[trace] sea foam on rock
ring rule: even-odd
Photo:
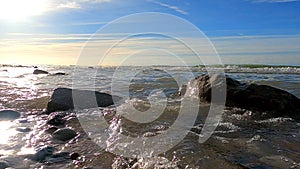
[[[199,98],[201,102],[211,102],[212,84],[214,85],[213,88],[218,92],[223,92],[220,90],[226,89],[227,93],[225,105],[229,107],[236,107],[254,111],[253,116],[254,118],[261,119],[280,117],[288,116],[296,120],[300,120],[300,99],[288,92],[271,86],[254,84],[250,84],[242,83],[227,76],[214,75],[210,76],[206,74],[198,77],[190,81],[186,89],[185,97],[189,97],[195,93],[199,93]],[[223,87],[226,78],[226,88]]]
[[[64,111],[76,108],[79,109],[93,108],[100,107],[106,107],[114,104],[114,101],[118,101],[122,99],[121,98],[117,96],[112,96],[112,95],[95,91],[82,90],[65,88],[58,88],[56,89],[55,89],[47,106],[47,113],[49,113],[57,111]],[[74,100],[76,101],[75,105],[74,107],[74,103],[73,99]]]

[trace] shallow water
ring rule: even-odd
[[[123,135],[136,138],[149,138],[164,134],[172,125],[176,119],[183,99],[177,95],[178,88],[194,77],[187,76],[186,71],[191,70],[195,76],[205,73],[204,68],[160,67],[154,67],[145,69],[141,67],[124,67],[119,75],[114,74],[117,69],[113,67],[90,68],[84,67],[77,68],[65,66],[44,66],[39,68],[53,73],[64,72],[68,74],[63,76],[45,75],[33,75],[33,67],[0,67],[0,110],[11,109],[21,112],[21,118],[14,121],[0,121],[0,134],[4,137],[0,137],[0,148],[1,160],[7,161],[13,168],[79,168],[86,167],[103,168],[138,165],[142,168],[300,168],[300,124],[289,118],[276,118],[257,121],[249,118],[250,111],[234,108],[224,110],[221,121],[211,138],[201,145],[198,140],[205,121],[209,105],[202,104],[194,126],[186,126],[192,128],[181,142],[171,149],[155,157],[144,157],[142,153],[137,159],[129,159],[116,156],[107,151],[115,151],[113,145],[118,145],[120,136]],[[81,136],[68,143],[55,141],[44,131],[49,127],[46,123],[48,116],[40,114],[46,106],[52,91],[58,87],[74,87],[82,89],[94,89],[101,92],[111,93],[111,80],[115,80],[114,93],[121,96],[128,96],[126,100],[116,108],[98,109],[70,112],[67,126],[74,128]],[[228,74],[235,79],[246,82],[271,85],[289,91],[300,98],[300,68],[249,68],[227,67]],[[28,156],[35,153],[36,149],[45,145],[52,145],[59,151],[77,152],[82,155],[80,159],[48,164],[32,162]],[[125,116],[131,113],[132,106],[141,111],[153,110],[152,116],[147,116],[150,122],[142,124],[133,122],[120,116],[114,116],[116,112],[120,113]],[[106,143],[93,140],[105,135],[109,136]],[[156,112],[161,112],[160,105],[167,103],[167,108],[163,110],[163,115],[158,117]],[[94,125],[81,126],[74,113],[81,116],[80,122],[86,124],[98,124]],[[28,132],[21,132],[16,130],[20,127],[32,129]],[[121,88],[127,84],[130,78],[129,92]],[[181,77],[180,85],[174,80],[174,76]],[[100,121],[102,117],[107,121]],[[120,146],[129,146],[124,143]],[[107,129],[102,131],[99,127]],[[74,76],[74,70],[78,76]],[[135,76],[131,77],[133,71]],[[191,111],[195,110],[190,106]]]

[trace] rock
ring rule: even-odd
[[[121,98],[116,96],[112,96],[108,94],[92,91],[63,88],[59,88],[55,89],[47,106],[47,113],[49,113],[57,111],[64,111],[72,109],[74,109],[73,97],[72,96],[76,97],[76,105],[75,107],[79,109],[91,108],[102,107],[106,107],[114,104],[114,100],[115,101],[121,100]]]
[[[74,160],[76,160],[79,156],[80,158],[80,154],[78,153],[71,153],[70,156],[71,159]]]
[[[27,127],[18,127],[16,130],[20,132],[24,132],[24,133],[32,131],[31,130],[31,129]]]
[[[54,76],[67,75],[67,74],[62,72],[58,72],[58,73],[51,74]]]
[[[46,133],[53,134],[57,129],[58,131],[58,128],[53,126],[54,127],[51,127],[45,130]]]
[[[48,72],[43,70],[35,69],[33,73],[34,74],[50,74]]]
[[[64,118],[64,116],[62,115],[58,114],[56,115],[49,120],[48,119],[47,124],[55,126],[64,126],[66,122],[66,120],[62,118]]]
[[[5,169],[9,167],[9,164],[7,162],[1,161],[0,162],[0,169]]]
[[[288,116],[296,120],[300,120],[300,99],[288,92],[277,88],[265,85],[250,84],[242,83],[227,76],[226,77],[227,91],[226,102],[225,106],[232,107],[236,107],[245,109],[253,111],[253,117],[258,119],[262,119],[280,117]],[[212,88],[211,83],[218,93],[223,91],[221,91],[224,86],[222,76],[217,75],[213,75],[211,78],[207,75],[203,75],[190,81],[188,85],[186,90],[185,97],[191,96],[196,90],[199,91],[199,95],[200,101],[205,102],[211,102],[211,90]],[[216,99],[216,102],[221,101],[221,100]]]
[[[77,136],[77,134],[74,130],[67,128],[62,128],[64,129],[59,129],[55,131],[52,135],[53,139],[63,141],[67,141],[72,139]]]
[[[47,146],[43,147],[37,151],[37,153],[33,156],[32,160],[40,162],[42,162],[46,160],[46,158],[52,156],[55,150],[55,148],[51,146]]]
[[[3,120],[13,120],[18,119],[21,115],[20,113],[12,110],[2,110],[4,111],[0,111],[0,121]]]

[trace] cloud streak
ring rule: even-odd
[[[176,6],[171,5],[156,1],[151,0],[148,2],[151,2],[159,5],[163,7],[165,7],[172,10],[182,14],[184,15],[188,15],[188,12],[185,11]]]

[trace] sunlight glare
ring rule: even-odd
[[[28,18],[28,17],[41,14],[47,10],[47,1],[49,0],[0,0],[0,19],[9,20],[20,20]]]

